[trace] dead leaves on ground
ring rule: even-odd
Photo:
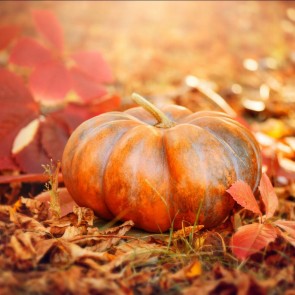
[[[230,292],[244,294],[250,294],[254,290],[259,294],[265,294],[266,290],[282,283],[285,289],[291,287],[295,269],[289,266],[279,269],[275,272],[273,268],[266,268],[275,278],[259,280],[251,272],[245,273],[234,268],[227,270],[222,264],[230,263],[237,266],[238,262],[227,253],[226,249],[219,251],[225,243],[218,230],[203,232],[201,226],[189,226],[169,235],[163,235],[145,236],[141,233],[132,234],[133,221],[128,221],[115,227],[100,229],[95,226],[96,221],[92,210],[75,206],[72,212],[55,219],[50,217],[48,204],[35,199],[20,198],[18,202],[11,206],[4,205],[0,206],[0,294],[29,294],[33,293],[44,294],[156,294],[196,294],[200,292],[204,294],[220,294],[220,292]],[[280,221],[277,225],[287,232],[295,230],[288,223]],[[267,261],[275,261],[275,256],[271,257]]]

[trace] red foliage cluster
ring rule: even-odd
[[[259,223],[256,222],[244,225],[238,228],[236,233],[232,236],[232,251],[239,259],[245,259],[268,245],[269,243],[274,242],[277,237],[280,236],[295,247],[295,221],[282,220],[282,219],[275,220],[273,219],[275,212],[278,208],[279,203],[278,198],[270,181],[267,175],[263,173],[260,183],[259,189],[262,201],[265,208],[265,215],[263,216],[258,204],[252,191],[248,184],[242,181],[238,181],[235,183],[227,190],[236,202],[244,208],[260,216]]]
[[[114,79],[109,66],[100,53],[84,51],[69,53],[65,48],[62,29],[56,17],[51,11],[37,10],[31,14],[36,28],[42,38],[41,40],[21,35],[21,29],[13,25],[0,26],[0,50],[7,50],[9,54],[9,63],[0,69],[0,99],[1,105],[0,114],[1,134],[0,151],[0,169],[19,170],[26,172],[40,172],[44,169],[40,165],[48,163],[50,159],[59,160],[66,142],[73,129],[86,119],[103,112],[115,109],[121,104],[118,96],[109,94],[105,85],[112,83]]]

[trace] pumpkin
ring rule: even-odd
[[[65,185],[78,205],[92,208],[97,215],[105,219],[132,220],[137,227],[151,232],[164,232],[172,226],[177,229],[187,225],[199,224],[209,228],[219,225],[228,217],[234,203],[231,197],[226,191],[237,179],[248,182],[252,189],[256,190],[261,174],[261,159],[259,147],[253,136],[247,129],[227,115],[221,112],[205,111],[193,113],[186,108],[175,105],[167,105],[160,109],[139,95],[133,94],[132,98],[143,107],[136,107],[123,112],[111,112],[102,114],[85,121],[73,132],[66,145],[62,160],[62,171]]]

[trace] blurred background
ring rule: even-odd
[[[185,75],[190,74],[222,84],[232,81],[239,82],[242,78],[245,59],[254,59],[258,61],[267,58],[264,62],[266,67],[276,68],[294,58],[295,4],[291,1],[106,1],[1,1],[0,23],[13,22],[22,26],[28,34],[35,35],[30,15],[30,11],[34,9],[48,9],[55,13],[64,30],[66,47],[70,50],[83,49],[100,51],[110,64],[121,92],[125,95],[135,90],[145,94],[164,93],[179,86]]]

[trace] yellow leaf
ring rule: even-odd
[[[190,279],[201,275],[202,273],[202,268],[201,264],[199,260],[195,260],[195,261],[191,263],[185,271],[185,276]]]

